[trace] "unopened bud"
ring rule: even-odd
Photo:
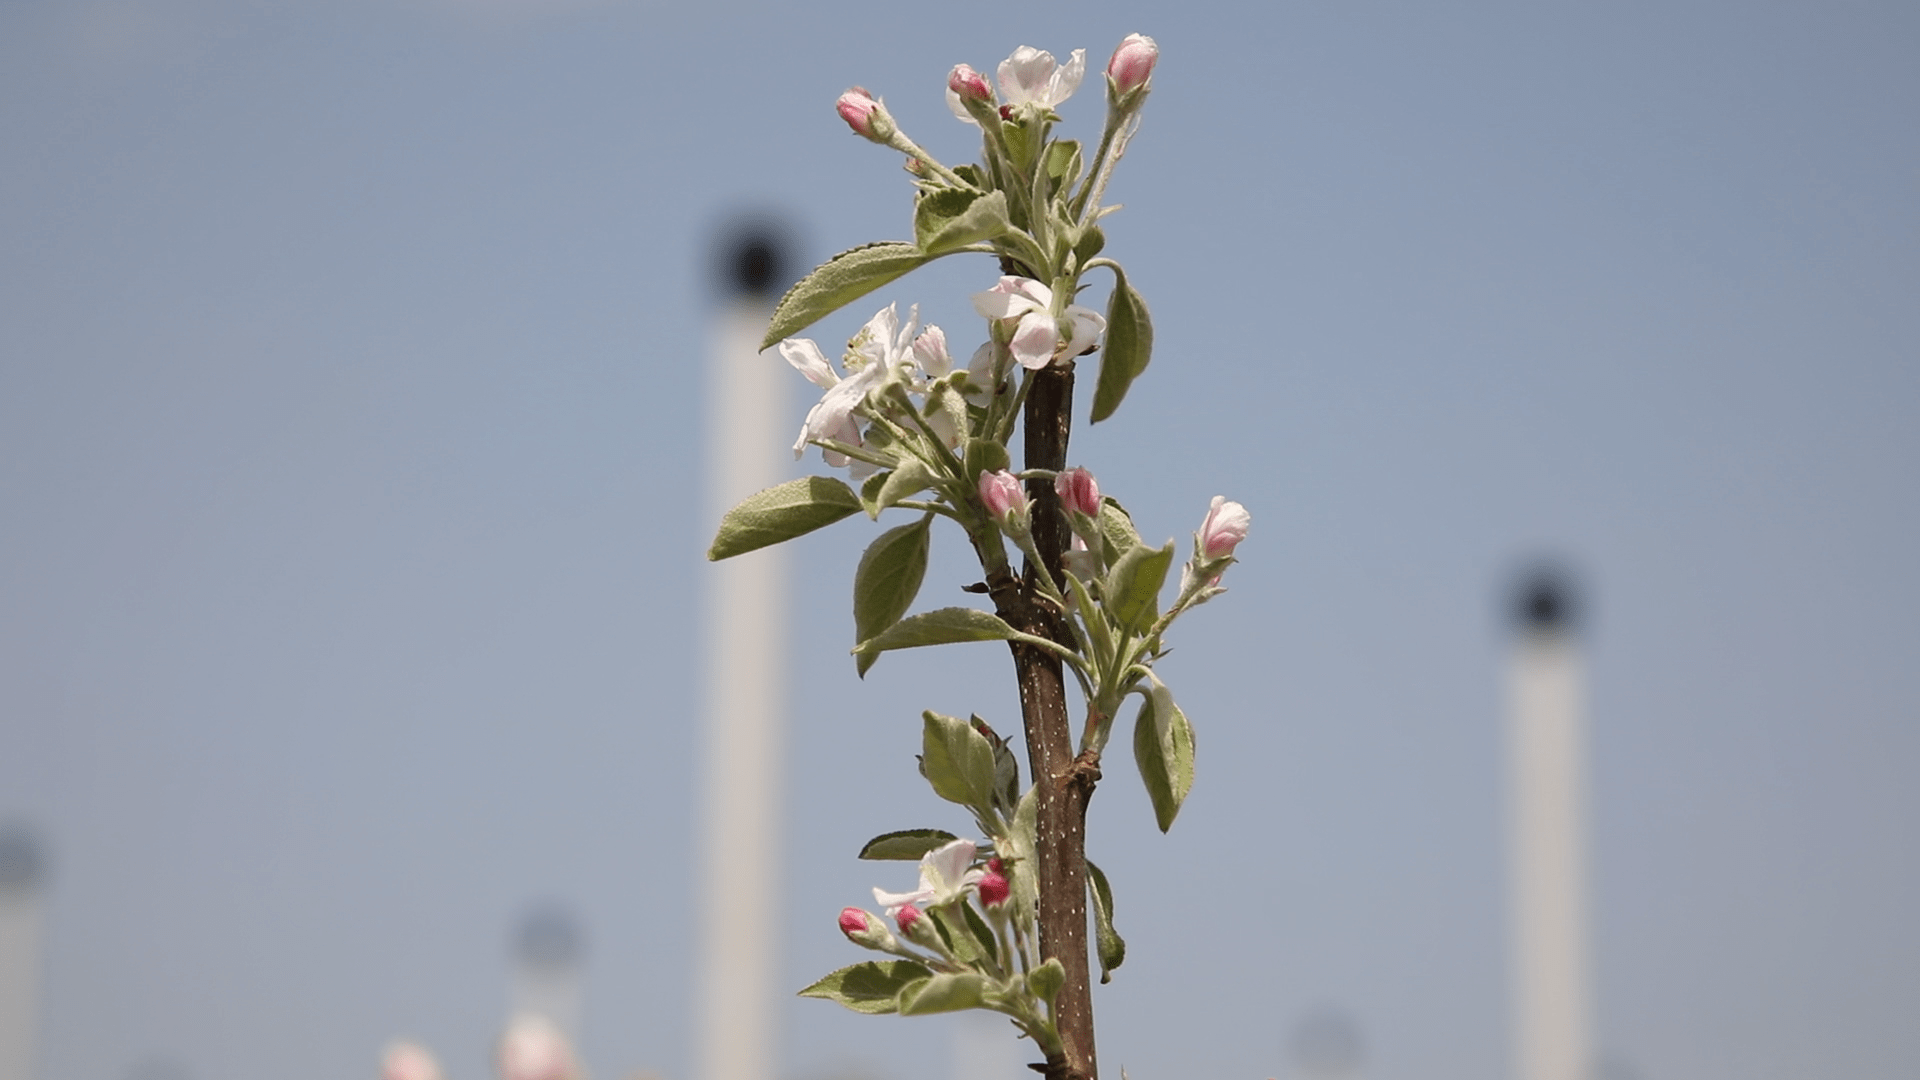
[[[990,867],[976,885],[982,905],[990,909],[995,908],[1004,903],[1010,895],[1010,885],[1008,879],[998,870]]]
[[[1231,557],[1237,545],[1245,539],[1250,523],[1250,514],[1241,504],[1217,495],[1212,498],[1210,509],[1199,531],[1199,550],[1208,560]]]
[[[859,908],[847,907],[839,914],[838,925],[847,938],[857,944],[870,949],[885,950],[895,945],[896,940],[881,918]]]
[[[1093,475],[1083,467],[1075,467],[1060,472],[1055,478],[1055,489],[1066,511],[1085,515],[1090,518],[1098,518],[1101,502],[1099,488]]]
[[[1006,469],[994,472],[981,471],[978,483],[979,496],[991,517],[1004,529],[1017,533],[1028,526],[1030,512],[1028,499],[1021,482]]]
[[[965,64],[958,64],[949,72],[948,89],[963,101],[991,102],[994,96],[991,86],[985,76]]]
[[[1136,33],[1124,39],[1114,52],[1106,70],[1117,93],[1123,95],[1128,94],[1147,84],[1150,79],[1158,57],[1157,45],[1152,38]]]
[[[844,92],[837,100],[836,107],[838,113],[854,132],[874,142],[885,144],[893,133],[894,127],[891,118],[880,101],[869,94],[864,88],[856,86]]]
[[[930,918],[916,906],[910,903],[902,906],[893,912],[893,916],[902,933],[908,940],[925,947],[939,948],[939,935]]]

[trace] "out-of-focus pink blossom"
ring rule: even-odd
[[[577,1080],[578,1071],[572,1048],[564,1034],[550,1020],[538,1015],[522,1014],[511,1022],[499,1045],[499,1066],[502,1080]]]
[[[439,1064],[430,1052],[417,1043],[402,1041],[390,1045],[383,1056],[381,1074],[382,1080],[442,1080],[442,1074]]]
[[[1201,527],[1199,535],[1201,552],[1207,559],[1217,559],[1231,556],[1237,545],[1246,538],[1250,522],[1250,514],[1241,504],[1217,495],[1212,498],[1210,509]]]
[[[1094,518],[1099,514],[1101,499],[1097,483],[1091,472],[1082,467],[1072,467],[1056,475],[1055,488],[1064,508],[1070,513],[1075,512]]]
[[[1119,93],[1126,94],[1144,85],[1149,81],[1158,57],[1157,45],[1152,38],[1136,33],[1125,38],[1112,55],[1106,71]]]

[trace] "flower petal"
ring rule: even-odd
[[[1059,343],[1056,324],[1048,313],[1043,310],[1029,313],[1022,318],[1009,346],[1015,360],[1028,370],[1040,370],[1052,361]]]
[[[997,67],[997,81],[1001,90],[1004,104],[1018,105],[1039,99],[1046,91],[1049,79],[1054,73],[1056,62],[1051,53],[1022,45]]]
[[[923,887],[930,887],[944,896],[962,889],[967,883],[967,872],[977,854],[977,846],[973,840],[960,838],[924,855],[920,864]]]
[[[782,356],[811,382],[823,388],[831,388],[839,382],[839,378],[818,346],[810,339],[790,339],[780,341],[778,348]]]
[[[1066,63],[1055,70],[1049,79],[1043,104],[1050,107],[1056,106],[1071,97],[1081,83],[1085,72],[1085,49],[1075,49]]]

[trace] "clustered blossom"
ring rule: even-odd
[[[992,376],[977,354],[964,375],[956,372],[943,330],[930,324],[921,330],[916,306],[902,327],[894,304],[876,313],[853,338],[841,363],[847,374],[837,374],[818,345],[809,338],[788,338],[777,345],[785,360],[826,393],[809,411],[793,447],[795,458],[803,456],[807,444],[821,439],[856,447],[869,445],[862,426],[876,408],[903,426],[913,426],[915,421],[874,395],[893,380],[913,393],[928,394],[936,381],[947,380],[972,399]],[[933,410],[924,420],[950,449],[957,448],[966,436],[946,410]],[[856,479],[870,475],[879,467],[823,446],[823,458],[834,467],[851,465]],[[984,363],[992,363],[990,351]]]
[[[974,309],[982,316],[994,321],[1013,324],[1009,345],[1014,359],[1029,371],[1042,369],[1059,357],[1066,358],[1077,356],[1095,346],[1106,327],[1105,318],[1090,308],[1068,304],[1057,321],[1053,313],[1054,295],[1049,287],[1033,279],[1004,275],[993,288],[973,296]],[[1062,321],[1070,328],[1070,336],[1063,340],[1060,332]]]

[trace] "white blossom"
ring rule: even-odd
[[[881,386],[900,365],[911,363],[912,343],[918,327],[917,306],[911,310],[906,327],[900,327],[894,304],[877,313],[853,339],[843,363],[849,373],[844,377],[837,375],[817,345],[811,339],[785,339],[777,346],[784,357],[810,381],[827,391],[808,413],[793,448],[796,459],[802,456],[809,441],[827,439],[855,446],[864,445],[856,412],[871,391]],[[825,462],[835,467],[847,465],[850,459],[844,454],[822,449]]]
[[[1015,360],[1030,371],[1044,368],[1058,356],[1074,357],[1095,345],[1106,326],[1105,318],[1090,309],[1079,305],[1068,305],[1062,314],[1072,330],[1071,338],[1062,343],[1057,324],[1052,314],[1053,293],[1046,285],[1029,278],[1003,276],[992,290],[973,295],[974,309],[982,316],[995,321],[1018,320],[1009,346]]]
[[[1017,107],[1029,103],[1043,109],[1051,109],[1068,99],[1079,86],[1085,72],[1085,49],[1074,49],[1066,65],[1058,65],[1051,53],[1024,45],[1017,48],[997,69],[997,79],[1004,104]]]
[[[948,903],[961,897],[981,879],[983,871],[971,867],[977,853],[977,844],[972,840],[961,838],[924,855],[919,864],[919,887],[911,892],[889,893],[875,886],[873,893],[876,904],[884,908],[889,917],[896,917],[900,910],[910,904],[923,908]]]

